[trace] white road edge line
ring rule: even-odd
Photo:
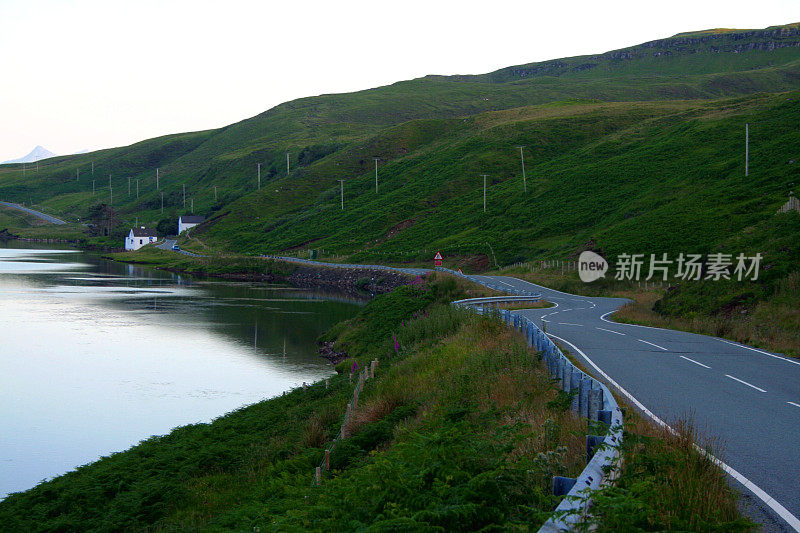
[[[570,323],[559,322],[558,325],[562,325],[577,326],[583,326],[582,324]]]
[[[800,408],[800,404],[794,402],[788,401],[787,403],[789,404]]]
[[[794,364],[800,365],[800,361],[796,361],[785,357],[780,356],[761,350],[741,344],[732,342],[721,338],[700,334],[690,333],[692,334],[707,337],[735,346],[756,352],[781,360]],[[653,327],[635,324],[631,324],[609,320],[606,317],[616,312],[618,310],[613,310],[601,315],[600,320],[614,325],[634,327],[657,330],[668,331],[673,333],[677,331],[666,328]]]
[[[749,383],[733,376],[726,374],[725,375],[725,376],[736,381],[748,386],[759,391],[763,393],[766,393],[767,391]]]
[[[742,344],[736,343],[719,338],[714,337],[718,340],[725,343],[742,348],[756,352],[797,365],[800,365],[800,361],[793,360],[783,357],[772,354],[768,352],[747,346]]]
[[[612,333],[619,335],[625,336],[627,334],[619,332],[603,328],[597,327],[594,328],[596,329]]]
[[[655,347],[660,349],[664,351],[669,351],[668,349],[648,341],[640,339],[637,339],[638,341]]]
[[[680,357],[695,364],[705,368],[710,369],[711,367],[699,362],[687,357],[681,355]]]
[[[695,449],[700,453],[708,457],[725,472],[735,479],[773,510],[777,514],[782,518],[796,531],[800,533],[800,520],[787,509],[766,492],[736,470],[695,444]],[[674,434],[674,430],[662,420],[648,409],[637,399],[623,388],[604,372],[582,351],[569,341],[551,334],[547,335],[567,344],[583,357],[592,367],[636,406],[656,423]]]

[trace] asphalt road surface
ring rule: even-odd
[[[521,311],[540,325],[545,322],[547,333],[562,345],[594,375],[647,411],[651,416],[671,425],[680,419],[691,419],[701,435],[715,439],[720,447],[714,454],[726,464],[728,473],[746,487],[742,491],[751,505],[745,511],[771,531],[800,531],[800,412],[800,361],[718,338],[684,332],[616,323],[608,317],[627,300],[616,298],[585,297],[560,292],[514,278],[495,276],[467,276],[475,281],[540,292],[543,298],[557,305],[553,308]]]
[[[176,244],[176,240],[169,239],[165,239],[163,243],[155,246],[157,248],[172,251],[172,247]],[[180,253],[188,256],[197,257],[206,257],[204,256],[183,250],[173,250],[177,253]]]
[[[430,269],[418,268],[391,267],[380,265],[330,263],[291,257],[268,255],[264,255],[261,257],[276,259],[287,262],[306,264],[317,266],[325,266],[335,268],[368,269],[371,270],[384,270],[395,271],[413,275],[421,275],[431,271]]]
[[[67,223],[65,221],[57,218],[32,209],[21,206],[21,205],[9,202],[0,202],[0,204],[15,209],[26,212],[37,217],[46,221],[58,225],[62,225]]]

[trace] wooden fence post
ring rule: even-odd
[[[326,471],[330,469],[330,450],[326,449],[325,452],[325,457],[324,462]]]

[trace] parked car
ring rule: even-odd
[[[182,249],[176,244],[172,246],[172,250],[176,251],[180,251]]]

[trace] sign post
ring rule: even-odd
[[[434,258],[435,264],[435,266],[440,267],[442,266],[442,262],[443,258],[440,252],[438,250]]]

